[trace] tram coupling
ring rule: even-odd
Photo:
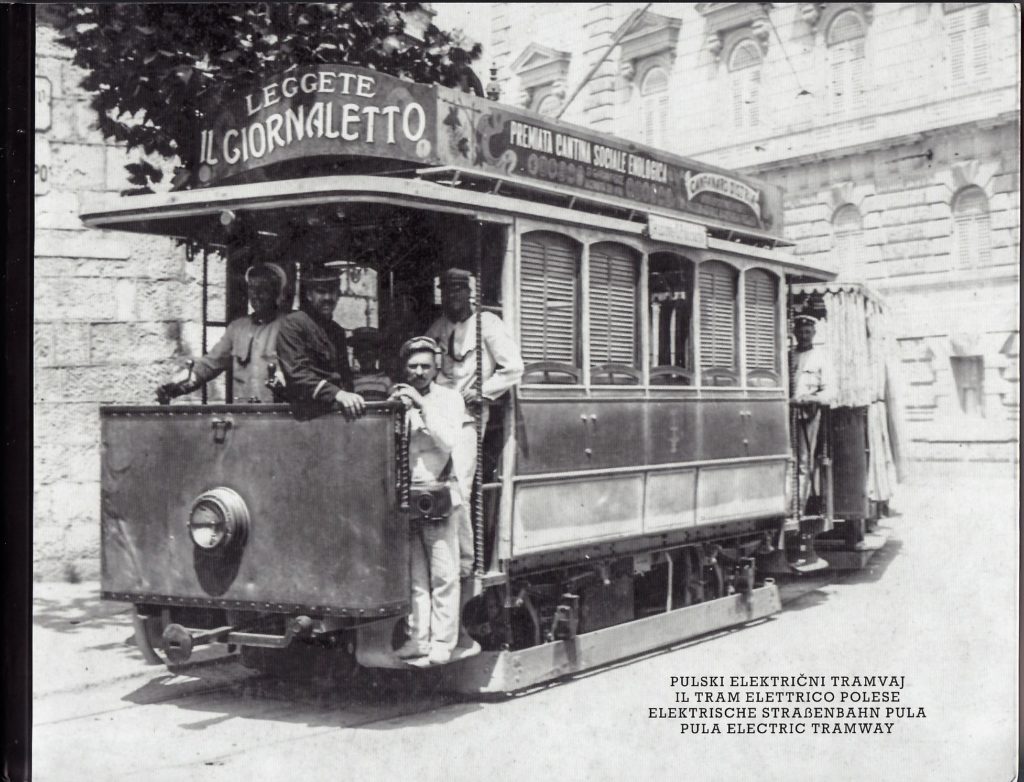
[[[312,638],[314,633],[314,622],[309,616],[297,616],[288,620],[284,635],[244,632],[238,627],[230,625],[204,630],[191,629],[175,623],[167,625],[162,634],[162,647],[169,661],[175,664],[185,663],[189,660],[195,647],[212,643],[225,643],[231,645],[239,645],[281,649],[286,648],[295,640]]]

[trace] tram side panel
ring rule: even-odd
[[[308,422],[295,421],[287,412],[210,412],[210,408],[173,408],[174,413],[136,408],[102,409],[102,590],[111,597],[141,603],[217,606],[265,611],[294,611],[299,606],[354,618],[403,613],[408,605],[407,541],[397,509],[393,413],[375,412],[353,423],[333,414]],[[194,544],[187,525],[197,498],[221,487],[240,497],[250,521],[243,541],[235,541],[223,551],[207,553]]]
[[[518,429],[515,496],[513,504],[513,556],[709,524],[785,515],[785,478],[788,455],[785,400],[738,398],[721,400],[676,399],[666,400],[520,400],[521,423]]]

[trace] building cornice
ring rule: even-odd
[[[965,130],[992,129],[1020,122],[1020,112],[1015,110],[1002,113],[986,119],[965,121],[895,136],[889,136],[854,145],[826,149],[816,152],[779,158],[768,162],[736,167],[736,170],[747,175],[756,176],[762,173],[818,162],[920,143],[929,138],[961,132]],[[697,154],[698,159],[705,158],[711,153]]]

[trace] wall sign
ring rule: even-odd
[[[52,121],[52,85],[48,77],[35,77],[34,99],[35,131],[45,131],[50,129]]]
[[[708,248],[707,231],[705,227],[688,221],[678,220],[657,215],[649,215],[648,222],[648,234],[651,239],[658,241],[665,241],[675,244],[680,244],[698,248]]]

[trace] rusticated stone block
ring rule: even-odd
[[[39,486],[35,493],[35,501],[33,510],[34,518],[41,523],[66,523],[78,521],[85,521],[98,525],[100,506],[100,482],[96,480],[85,483],[60,482],[48,485]]]
[[[52,444],[48,445],[35,445],[34,450],[34,480],[37,485],[43,485],[61,482],[85,483],[100,480],[100,455],[98,444],[80,445]]]
[[[53,143],[51,147],[51,170],[52,182],[63,190],[76,192],[82,190],[95,188],[97,184],[104,182],[106,162],[105,148],[101,145],[89,145],[77,143]]]
[[[47,366],[53,363],[54,346],[53,345],[53,326],[49,324],[35,324],[33,330],[33,362],[35,366]]]
[[[78,198],[75,193],[51,189],[49,193],[34,198],[35,225],[36,229],[82,230],[84,227],[79,218]]]
[[[117,323],[97,323],[91,325],[91,349],[90,358],[92,364],[113,364],[144,363],[169,360],[179,353],[180,324],[176,321],[159,322]]]
[[[95,403],[37,402],[33,408],[33,440],[36,445],[57,444],[69,446],[75,445],[98,446],[100,434],[99,408]]]
[[[59,401],[63,397],[64,370],[57,368],[45,368],[37,367],[33,373],[33,384],[34,388],[33,399],[36,403],[40,402]]]
[[[113,235],[95,231],[46,231],[40,233],[36,238],[34,253],[37,258],[59,257],[81,259],[87,258],[110,259],[129,259],[132,254],[131,248],[126,241]]]
[[[176,369],[171,361],[150,364],[101,367],[87,367],[68,369],[63,385],[64,398],[74,401],[114,404],[147,403],[153,398],[153,390]]]
[[[65,366],[85,365],[89,363],[89,324],[76,322],[54,324],[54,361],[56,365]]]
[[[135,283],[135,314],[138,319],[144,321],[163,321],[182,318],[183,304],[187,289],[186,284],[169,281],[156,282],[140,280]]]
[[[34,317],[38,322],[85,320],[90,321],[119,319],[123,315],[118,308],[118,302],[109,282],[101,279],[77,279],[43,278],[35,280],[34,291]]]

